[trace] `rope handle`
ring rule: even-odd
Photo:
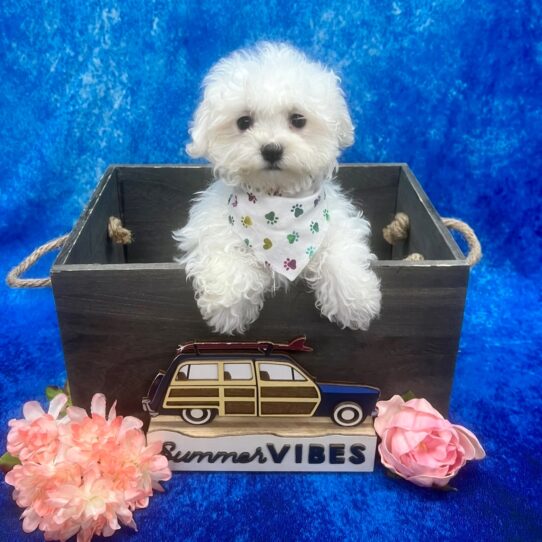
[[[7,285],[13,288],[36,288],[51,287],[51,277],[35,279],[20,278],[22,274],[32,267],[42,256],[56,249],[63,247],[70,234],[65,234],[46,243],[37,248],[19,264],[10,270],[6,278]],[[463,221],[452,218],[442,218],[443,223],[449,228],[459,232],[465,239],[469,248],[469,252],[466,258],[467,264],[471,266],[476,265],[482,257],[481,245],[473,229]],[[392,245],[407,238],[409,233],[410,219],[405,213],[397,213],[391,223],[383,229],[383,238]],[[122,222],[118,217],[110,216],[108,223],[108,236],[116,244],[129,244],[134,240],[131,231],[123,227]],[[412,253],[404,260],[417,261],[425,260],[422,254]]]
[[[68,238],[67,234],[50,241],[37,248],[19,264],[10,270],[6,278],[7,285],[13,288],[42,288],[51,286],[51,277],[35,279],[29,279],[21,278],[21,275],[34,265],[42,256],[54,250],[62,247]]]
[[[466,263],[471,266],[477,265],[483,256],[481,244],[473,229],[466,223],[458,219],[452,218],[443,218],[442,221],[449,229],[459,232],[463,237],[468,245],[469,251],[466,258]]]
[[[466,263],[471,266],[475,265],[482,259],[482,248],[480,242],[472,228],[466,223],[458,219],[452,218],[442,218],[442,221],[447,228],[459,232],[463,237],[468,245],[469,251],[465,259]],[[408,238],[410,226],[410,220],[407,214],[401,212],[396,214],[391,223],[384,227],[382,231],[384,239],[390,244],[393,245]],[[416,261],[420,261],[424,260],[423,254],[413,253],[405,258],[405,260]]]
[[[37,248],[21,262],[16,267],[12,268],[6,277],[6,284],[13,288],[42,288],[51,286],[51,281],[50,277],[34,279],[29,279],[21,278],[21,275],[29,269],[42,257],[46,254],[56,249],[62,248],[70,234],[65,234],[46,243]],[[108,222],[108,234],[110,239],[117,244],[128,244],[132,242],[133,238],[131,231],[123,227],[120,219],[112,216]]]

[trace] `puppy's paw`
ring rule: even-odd
[[[341,327],[356,330],[367,330],[372,320],[379,315],[381,306],[381,299],[380,282],[372,270],[360,269],[356,276],[349,276],[348,279],[333,277],[329,280],[323,281],[315,291],[316,297],[316,305],[324,316]]]
[[[196,287],[196,301],[204,320],[215,332],[223,334],[244,333],[253,322],[258,318],[264,302],[264,293],[267,287],[269,280],[264,271],[254,268],[232,265],[224,268],[221,273],[202,275],[194,283]]]
[[[261,309],[261,305],[254,304],[247,300],[243,300],[231,306],[226,306],[215,304],[200,304],[201,297],[198,304],[203,317],[209,326],[217,333],[229,335],[236,333],[243,334],[248,328],[258,317]]]

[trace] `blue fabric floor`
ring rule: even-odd
[[[542,523],[540,502],[542,414],[540,266],[541,262],[542,80],[542,4],[523,0],[469,2],[413,0],[314,3],[304,0],[292,3],[244,1],[92,1],[68,4],[53,1],[5,0],[0,11],[0,267],[2,277],[36,245],[70,230],[101,173],[109,163],[186,163],[187,123],[197,102],[201,78],[213,62],[231,50],[264,39],[287,40],[339,70],[357,129],[356,144],[343,156],[343,161],[408,162],[442,215],[460,217],[474,226],[484,246],[485,259],[472,271],[451,406],[451,419],[476,431],[487,452],[487,460],[467,466],[456,480],[457,493],[432,492],[388,478],[380,466],[373,475],[209,474],[180,474],[167,484],[167,492],[153,499],[148,509],[137,512],[138,535],[125,530],[116,536],[117,541],[296,540],[542,540]],[[23,401],[43,399],[46,385],[64,383],[65,372],[51,291],[13,291],[2,285],[0,294],[0,442],[4,442],[9,418],[20,417]],[[0,481],[0,540],[41,540],[40,534],[23,535],[9,486]],[[35,276],[47,273],[51,257],[38,266]]]

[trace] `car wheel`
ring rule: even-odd
[[[335,423],[341,426],[350,427],[360,424],[364,418],[363,411],[359,404],[352,402],[344,402],[337,405],[334,409],[332,414],[332,418]]]
[[[190,409],[183,409],[181,412],[181,416],[184,421],[190,424],[197,425],[203,425],[207,423],[211,422],[215,415],[215,411],[211,409],[199,408],[194,408]]]

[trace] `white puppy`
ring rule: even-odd
[[[204,93],[190,130],[192,141],[186,149],[192,157],[205,157],[213,164],[216,180],[208,189],[198,195],[191,209],[188,225],[173,233],[183,254],[178,260],[192,281],[198,306],[204,319],[217,333],[242,333],[258,318],[266,294],[300,276],[304,279],[315,293],[317,307],[326,318],[344,328],[367,330],[372,319],[379,314],[381,297],[378,278],[370,268],[370,261],[375,258],[369,247],[370,226],[333,179],[341,149],[353,144],[353,127],[337,75],[319,64],[308,60],[302,53],[285,44],[263,43],[253,49],[235,52],[215,65],[204,80]]]

